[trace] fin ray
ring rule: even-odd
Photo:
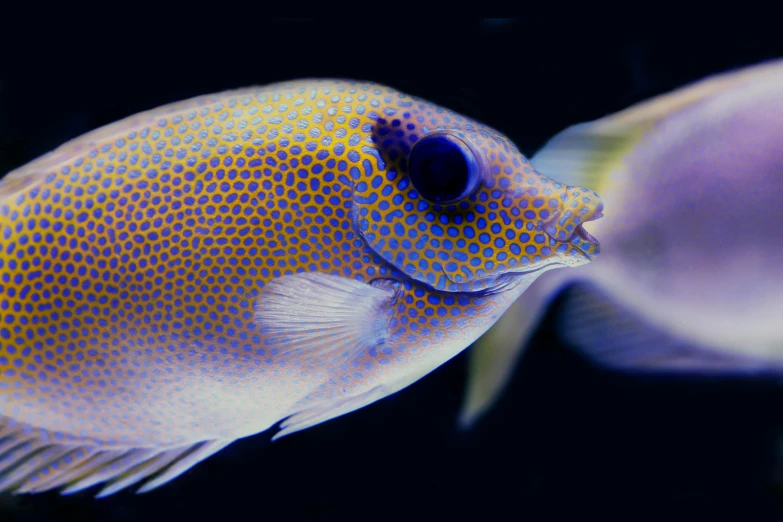
[[[99,484],[105,484],[98,497],[108,496],[146,479],[147,483],[143,487],[145,492],[171,480],[233,441],[203,441],[166,448],[141,448],[103,447],[93,442],[61,442],[45,430],[17,423],[8,418],[0,418],[0,492],[23,493],[37,493],[57,489],[64,495],[75,493]]]
[[[151,459],[145,461],[132,468],[127,472],[122,474],[112,481],[96,495],[96,498],[102,498],[113,494],[132,485],[137,482],[165,468],[185,453],[191,451],[189,446],[184,448],[178,448],[160,453]]]
[[[118,458],[110,461],[92,473],[70,485],[65,489],[61,491],[61,494],[66,495],[78,492],[96,485],[110,480],[124,473],[138,465],[154,457],[155,450],[146,448],[142,449],[134,449],[127,452]]]
[[[315,272],[305,272],[275,279],[265,286],[255,304],[255,320],[265,337],[265,344],[274,346],[284,352],[300,353],[319,358],[337,355],[340,360],[350,359],[360,351],[382,343],[385,337],[393,309],[391,305],[396,293],[393,287],[377,287],[352,279]]]
[[[79,471],[82,465],[97,455],[98,450],[94,448],[86,448],[78,447],[71,453],[65,455],[51,462],[45,467],[37,470],[25,479],[25,480],[17,489],[17,493],[31,493],[43,491],[54,488],[65,483]]]
[[[37,472],[38,470],[46,468],[49,464],[75,451],[75,448],[66,446],[55,445],[36,453],[22,463],[11,470],[6,470],[0,478],[0,491],[8,489],[14,485],[23,483],[29,477]]]
[[[146,483],[136,492],[140,494],[148,492],[169,482],[199,463],[222,449],[234,441],[207,441],[167,468],[164,472]]]

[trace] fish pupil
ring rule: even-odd
[[[410,154],[409,161],[409,175],[414,188],[426,199],[434,203],[449,203],[461,200],[474,190],[480,179],[478,164],[473,153],[466,145],[456,138],[446,135],[425,136],[417,142]]]

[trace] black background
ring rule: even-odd
[[[782,391],[774,382],[621,376],[593,369],[559,343],[550,325],[557,304],[532,342],[500,404],[470,433],[455,427],[466,375],[467,351],[408,388],[363,410],[269,444],[269,432],[239,441],[158,491],[138,497],[130,490],[104,500],[93,500],[88,492],[64,498],[55,493],[17,498],[0,496],[0,521],[55,520],[105,521],[156,520],[550,520],[566,516],[610,516],[623,519],[701,517],[778,521],[783,515],[783,492],[777,472],[778,435],[783,434]],[[567,23],[558,17],[506,20],[326,19],[269,19],[228,9],[226,13],[202,12],[197,23],[147,21],[120,31],[118,14],[110,24],[87,26],[21,27],[11,15],[2,19],[4,44],[0,61],[0,172],[8,171],[85,132],[137,112],[199,94],[299,77],[350,77],[381,82],[471,116],[504,132],[528,155],[563,127],[620,110],[632,103],[717,72],[783,56],[779,26],[769,32],[755,22],[718,28],[698,18],[676,37],[662,25],[634,36],[630,20],[622,23],[600,15],[579,15]]]

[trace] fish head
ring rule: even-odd
[[[508,138],[495,130],[445,109],[415,99],[407,109],[386,108],[384,115],[373,118],[370,146],[364,147],[363,172],[355,171],[354,214],[357,229],[371,250],[411,278],[441,291],[468,292],[491,290],[525,278],[530,281],[545,269],[586,264],[599,253],[598,241],[585,231],[583,224],[602,215],[603,202],[593,190],[562,184],[538,172]]]

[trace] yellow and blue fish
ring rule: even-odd
[[[602,215],[603,202],[593,190],[565,185],[538,173],[508,139],[495,130],[453,112],[381,85],[333,80],[304,80],[205,96],[142,113],[83,136],[6,175],[0,186],[0,490],[37,492],[58,488],[70,493],[104,482],[103,497],[147,478],[140,491],[152,490],[239,438],[264,431],[283,420],[277,438],[355,410],[406,387],[462,351],[488,329],[539,275],[554,268],[584,265],[598,254],[598,243],[581,225]]]

